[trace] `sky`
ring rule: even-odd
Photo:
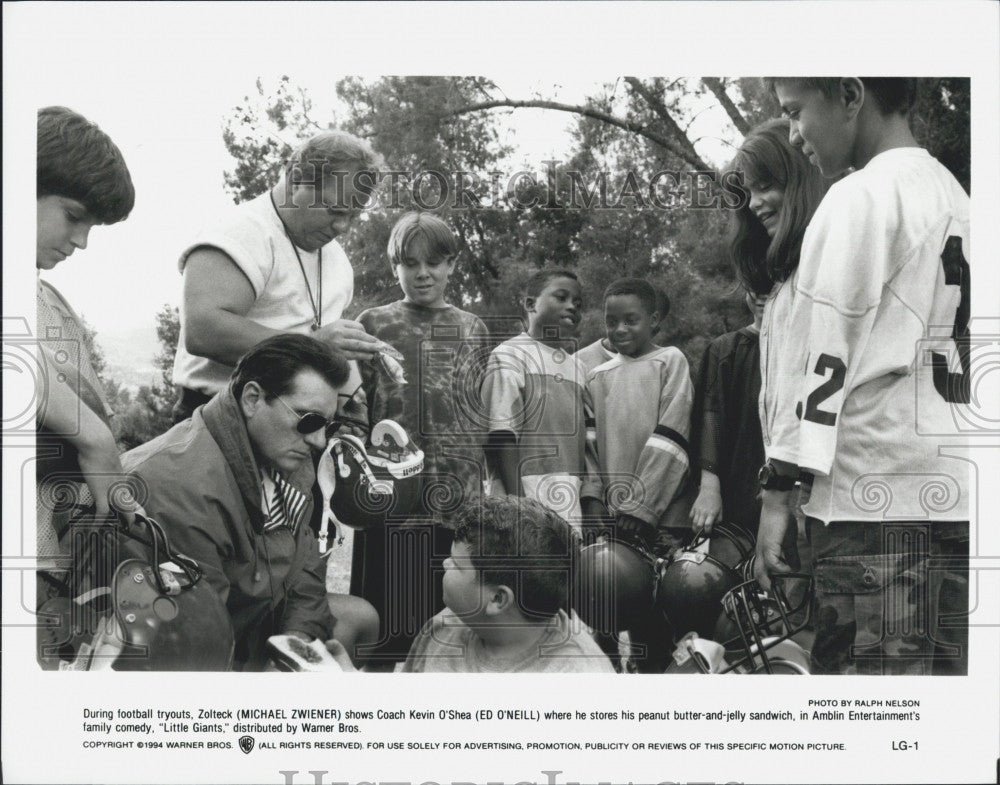
[[[128,221],[92,231],[89,246],[46,275],[97,331],[101,345],[112,355],[137,339],[134,328],[144,328],[149,357],[159,349],[153,334],[154,316],[164,304],[179,305],[182,285],[176,258],[203,222],[232,203],[223,186],[223,172],[232,162],[221,140],[223,120],[254,88],[258,77],[268,89],[283,75],[307,90],[315,105],[314,118],[328,119],[334,83],[347,73],[372,78],[384,73],[477,73],[494,79],[509,98],[541,96],[573,104],[623,74],[713,75],[781,72],[773,63],[753,64],[767,49],[720,62],[692,41],[649,34],[644,48],[640,30],[629,29],[627,15],[600,18],[602,35],[636,41],[622,57],[605,57],[600,46],[578,51],[555,7],[531,4],[531,26],[552,30],[542,44],[524,49],[519,44],[530,34],[516,15],[489,16],[487,5],[434,4],[438,18],[417,4],[347,4],[299,6],[304,25],[284,5],[178,4],[5,4],[5,23],[20,34],[6,38],[4,52],[5,185],[17,176],[8,160],[8,131],[20,131],[31,145],[33,113],[41,106],[62,103],[98,123],[121,147],[137,189],[137,203]],[[515,148],[514,160],[541,168],[544,160],[568,156],[573,115],[553,111],[520,109],[498,116]],[[692,133],[704,158],[723,164],[732,151],[722,140],[737,141],[724,111],[710,98],[696,108]],[[670,31],[687,29],[686,16],[697,12],[697,3],[672,4]],[[452,29],[440,19],[454,8],[465,27]],[[17,154],[15,161],[30,178],[28,159]],[[920,58],[934,72],[931,52]],[[294,45],[309,29],[309,44]],[[24,244],[14,254],[31,253]],[[490,27],[476,24],[480,14]]]
[[[307,90],[315,105],[313,116],[323,122],[330,118],[334,83],[359,65],[353,58],[322,57],[304,62],[293,56],[253,56],[249,40],[261,36],[274,9],[266,6],[254,24],[223,15],[234,29],[214,27],[220,38],[189,30],[189,16],[198,14],[193,5],[168,7],[151,14],[138,14],[124,5],[90,14],[72,3],[56,25],[50,17],[38,25],[36,49],[45,48],[45,66],[19,74],[14,97],[5,93],[5,102],[17,100],[21,112],[53,104],[69,106],[99,124],[122,150],[137,190],[136,206],[126,222],[92,230],[89,245],[46,275],[96,331],[104,350],[115,354],[117,341],[135,340],[134,327],[148,327],[147,338],[152,341],[154,316],[164,304],[178,305],[183,281],[177,269],[177,256],[205,219],[233,204],[223,187],[223,171],[233,163],[221,140],[223,119],[254,90],[258,76],[267,90],[283,75]],[[542,170],[542,160],[567,158],[574,115],[553,111],[520,109],[498,117],[516,151],[512,159]],[[543,97],[576,104],[618,76],[613,69],[594,75],[553,68],[545,78],[534,72],[484,64],[467,72],[493,77],[509,98]],[[731,128],[722,110],[709,101],[699,117],[697,133],[708,138],[699,144],[704,156],[721,161],[729,150],[713,140]],[[204,48],[221,50],[196,66],[190,56]],[[36,10],[6,6],[8,17]]]

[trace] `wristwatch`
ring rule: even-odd
[[[761,468],[758,474],[758,483],[761,490],[789,491],[793,489],[798,480],[798,476],[784,476],[779,474],[772,463],[768,461]]]

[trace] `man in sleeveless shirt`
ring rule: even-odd
[[[356,322],[340,318],[353,296],[353,269],[336,238],[347,231],[357,214],[364,208],[376,182],[380,158],[367,143],[342,131],[327,131],[310,138],[294,152],[285,165],[278,182],[264,194],[236,206],[225,217],[204,228],[180,256],[179,265],[184,278],[180,336],[172,377],[182,390],[174,412],[174,421],[181,421],[226,386],[237,359],[258,342],[280,332],[311,334],[353,361],[371,360],[377,342]]]

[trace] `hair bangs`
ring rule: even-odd
[[[65,107],[51,106],[38,111],[36,197],[58,195],[79,201],[87,210],[95,222],[102,224],[113,224],[125,219],[134,207],[135,193],[129,170],[119,149],[106,133],[95,124],[76,112]]]
[[[789,142],[790,123],[785,119],[774,119],[759,125],[749,133],[729,168],[743,174],[744,189],[751,185],[776,185],[783,190],[782,204],[774,236],[770,237],[747,203],[733,212],[729,232],[730,253],[738,278],[745,288],[758,295],[768,294],[776,282],[785,280],[798,266],[802,240],[807,225],[825,192],[826,185],[818,169],[810,164],[807,158]]]
[[[406,256],[423,242],[431,258],[450,257],[458,253],[458,243],[453,230],[444,220],[430,213],[408,212],[395,223],[390,233],[387,250],[390,263],[393,267],[401,263]]]

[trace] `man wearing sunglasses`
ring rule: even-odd
[[[145,510],[165,527],[176,549],[200,562],[205,577],[226,603],[236,634],[235,668],[256,671],[268,665],[264,645],[271,634],[293,634],[305,640],[335,638],[353,653],[355,644],[375,642],[378,631],[378,614],[365,600],[345,595],[326,595],[324,562],[308,524],[313,505],[311,490],[315,480],[313,455],[326,447],[327,432],[337,428],[338,399],[349,377],[348,361],[321,341],[305,335],[281,334],[260,342],[239,360],[227,387],[195,413],[163,435],[123,455],[123,467],[140,480]]]

